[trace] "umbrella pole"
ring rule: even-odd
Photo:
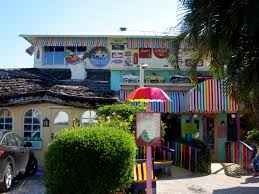
[[[147,181],[146,185],[147,183],[146,189],[147,187],[147,194],[152,194],[152,155],[151,157],[152,153],[151,154],[152,150],[150,143],[149,145],[148,143],[146,147],[147,152],[146,153],[147,163],[146,167],[147,169],[146,168],[147,174]]]

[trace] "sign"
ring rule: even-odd
[[[161,113],[147,112],[139,112],[135,115],[137,115],[137,129],[136,133],[137,145],[148,145],[146,144],[153,145],[160,145],[161,143],[161,118]]]
[[[124,56],[125,61],[125,65],[128,66],[132,66],[133,65],[132,61],[133,63],[133,56],[131,51],[125,51],[125,58]]]
[[[169,53],[168,49],[162,48],[154,48],[153,51],[154,55],[158,58],[164,58],[168,57],[168,53]]]
[[[94,65],[98,67],[102,67],[107,65],[109,63],[110,57],[110,53],[106,47],[97,47],[93,48],[90,52],[91,54],[90,58],[90,62]]]
[[[112,52],[112,58],[123,58],[123,52]]]
[[[125,50],[125,45],[123,44],[112,44],[112,50]]]
[[[138,64],[138,53],[134,53],[133,58],[133,62],[134,64]]]
[[[140,48],[139,51],[139,58],[151,58],[152,56],[151,48]]]

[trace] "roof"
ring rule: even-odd
[[[89,76],[84,80],[70,80],[70,70],[66,69],[48,69],[27,68],[23,69],[0,69],[0,106],[10,106],[20,104],[25,104],[47,102],[80,107],[90,107],[113,103],[117,101],[117,99],[113,97],[113,93],[110,89],[110,72],[107,70],[87,70]]]
[[[149,31],[119,31],[115,32],[86,32],[80,33],[76,32],[66,33],[52,33],[40,34],[42,33],[34,34],[21,34],[18,36],[25,38],[25,39],[34,38],[40,38],[38,37],[44,38],[53,37],[60,38],[64,38],[68,37],[73,38],[91,38],[96,37],[119,38],[163,38],[168,37],[173,38],[171,37],[175,37],[178,35],[175,33],[161,32]]]

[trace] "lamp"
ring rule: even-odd
[[[199,116],[197,114],[193,114],[193,118],[195,119]]]
[[[236,118],[236,114],[232,113],[231,116],[232,119]]]
[[[144,70],[148,68],[148,64],[143,64],[141,65],[140,66],[140,87],[144,87]]]
[[[49,127],[49,121],[47,117],[43,120],[43,126],[45,127]]]

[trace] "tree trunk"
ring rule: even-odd
[[[255,104],[254,108],[255,112],[256,124],[256,129],[259,130],[259,85],[258,81],[256,85],[255,96]]]

